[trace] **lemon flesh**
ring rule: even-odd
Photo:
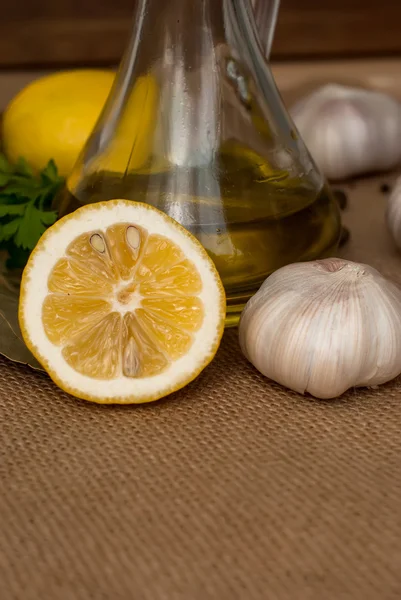
[[[224,328],[225,300],[222,285],[212,262],[200,244],[184,229],[157,209],[129,201],[110,201],[84,207],[61,220],[46,232],[31,256],[23,276],[21,289],[20,318],[21,328],[28,347],[62,388],[82,398],[99,402],[142,402],[154,400],[178,389],[193,379],[215,355]]]
[[[153,235],[131,223],[126,223],[109,227],[105,232],[95,231],[80,236],[67,248],[66,257],[59,260],[48,278],[49,295],[45,298],[42,317],[46,334],[54,344],[63,345],[63,357],[74,369],[85,375],[106,379],[116,377],[121,368],[126,377],[141,377],[153,375],[165,369],[170,361],[181,357],[192,345],[192,334],[201,326],[204,315],[203,303],[197,296],[202,288],[200,277],[195,267],[175,244],[163,236]]]

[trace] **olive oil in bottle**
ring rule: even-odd
[[[132,36],[106,105],[68,181],[65,191],[56,201],[60,216],[86,203],[118,198],[148,203],[168,214],[195,235],[213,259],[221,276],[227,294],[227,325],[236,325],[245,303],[273,270],[291,262],[326,256],[334,251],[340,235],[339,209],[288,116],[262,52],[250,0],[141,0],[136,3]]]
[[[145,174],[129,173],[125,175],[104,171],[81,181],[74,195],[66,189],[58,199],[58,209],[61,216],[84,204],[116,198],[124,198],[148,203],[162,210],[178,221],[200,241],[216,264],[227,294],[227,325],[235,325],[245,303],[257,290],[268,275],[278,268],[292,262],[330,255],[335,249],[339,239],[340,223],[337,202],[324,184],[319,191],[302,181],[290,181],[284,172],[274,176],[264,174],[263,165],[225,155],[217,161],[218,179],[209,177],[209,169],[177,167],[158,172]]]

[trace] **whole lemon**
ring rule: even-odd
[[[34,169],[41,170],[50,159],[54,159],[61,175],[68,175],[96,122],[107,98],[116,75],[112,71],[100,70],[75,70],[53,74],[37,79],[26,87],[11,101],[3,116],[3,143],[4,151],[11,162],[15,162],[22,155]]]

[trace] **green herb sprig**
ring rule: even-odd
[[[60,176],[55,163],[52,159],[39,174],[35,174],[24,159],[22,158],[14,165],[9,162],[4,154],[0,153],[0,249],[8,252],[7,268],[20,268],[24,266],[31,252],[46,229],[57,220],[57,213],[51,210],[52,201],[54,197],[64,184],[64,178]]]

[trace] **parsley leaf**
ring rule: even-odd
[[[7,159],[4,154],[0,154],[0,173],[12,173],[13,171],[13,169],[11,165]]]
[[[17,162],[14,168],[14,172],[23,176],[30,178],[34,177],[34,174],[31,168],[23,157],[20,157]]]
[[[46,212],[38,210],[32,202],[27,205],[22,218],[19,222],[18,228],[14,237],[14,241],[17,246],[27,250],[31,250],[35,247],[37,242],[46,229],[48,225],[53,224],[57,218],[57,214],[51,211]]]
[[[3,240],[7,241],[8,240],[15,234],[17,233],[20,225],[22,221],[22,218],[17,218],[13,220],[4,225],[0,225],[0,234]]]
[[[3,172],[5,173],[0,172],[0,187],[4,187],[10,181],[11,175],[8,173]]]
[[[54,224],[58,217],[57,213],[53,211],[41,211],[40,214],[40,219],[42,223],[48,227],[49,226],[53,224]]]
[[[13,215],[23,215],[27,207],[27,203],[22,203],[24,204],[0,204],[0,218],[5,216],[8,215],[8,216]]]
[[[20,158],[14,166],[8,161],[5,155],[0,153],[0,248],[7,250],[9,255],[8,267],[22,267],[45,230],[57,220],[57,213],[51,210],[51,205],[55,196],[64,184],[64,178],[60,177],[56,165],[52,159],[41,172],[36,175],[24,158]]]
[[[59,178],[57,168],[55,162],[51,159],[48,164],[45,168],[41,173],[41,177],[44,182],[48,182],[52,183],[57,182]]]

